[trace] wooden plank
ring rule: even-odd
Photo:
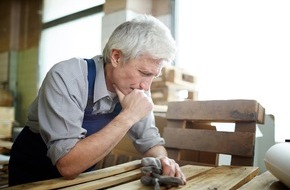
[[[240,187],[255,177],[258,173],[258,167],[246,167],[240,166],[236,167],[228,166],[220,166],[204,172],[188,181],[186,185],[180,188],[170,188],[172,189],[193,190],[191,189],[206,190],[215,190],[222,189],[220,190],[231,189],[236,189]]]
[[[258,123],[264,123],[265,110],[257,101],[253,100],[222,100],[200,101],[193,101],[187,100],[189,101],[171,102],[168,103],[168,110],[166,115],[167,119],[188,120],[202,121],[221,122],[234,122],[239,121],[250,122],[254,121]]]
[[[175,160],[178,161],[181,159],[181,151],[178,149],[174,149],[166,148],[168,154],[168,158],[169,156],[170,158]]]
[[[162,69],[162,74],[158,77],[153,80],[152,84],[160,82],[170,82],[180,84],[184,84],[186,85],[196,83],[196,77],[191,73],[190,73],[184,69],[173,66],[164,66]]]
[[[254,142],[255,135],[253,133],[243,132],[226,132],[209,130],[191,129],[183,129],[177,128],[165,127],[163,131],[163,136],[166,140],[166,145],[165,143],[166,148],[183,149],[190,150],[194,150],[219,153],[243,156],[247,156],[249,157],[253,156]],[[200,139],[202,136],[202,140]]]
[[[0,160],[0,165],[8,165],[9,161],[7,160]]]
[[[168,108],[168,106],[166,105],[154,105],[153,108],[153,112],[156,113],[166,113]]]
[[[173,68],[175,69],[169,69],[168,72],[168,79],[167,77],[168,81],[169,81],[177,83],[180,81],[184,82],[193,83],[197,80],[195,78],[192,74],[186,73],[187,72],[183,69]]]
[[[13,143],[11,141],[1,140],[0,141],[0,154],[9,154],[10,151],[12,147]],[[0,137],[1,139],[1,135],[0,133]],[[0,131],[1,134],[1,129]],[[0,127],[1,128],[1,125]]]
[[[268,171],[267,171],[257,176],[252,180],[246,184],[242,186],[239,190],[247,190],[251,189],[256,190],[289,190],[287,187],[274,176]]]
[[[252,132],[254,135],[256,132],[256,122],[236,122],[235,128],[235,132]],[[252,157],[247,158],[238,156],[237,155],[233,155],[231,159],[231,165],[238,165],[249,166],[253,166],[254,162],[254,151]],[[255,143],[254,140],[256,139],[253,139],[253,148]],[[255,138],[255,137],[256,136],[252,137]]]
[[[167,82],[163,82],[161,83],[152,83],[151,88],[151,96],[154,103],[155,104],[167,105],[168,102],[172,101],[176,101],[193,100],[197,100],[198,93],[197,93],[193,84],[189,85],[182,85],[174,83]]]
[[[189,180],[196,176],[201,174],[202,173],[211,169],[213,168],[211,167],[204,166],[188,165],[184,165],[186,166],[182,166],[181,169],[185,175],[187,180]],[[121,190],[130,189],[147,190],[151,190],[153,189],[152,186],[146,186],[141,183],[140,179],[128,183],[110,188],[107,189],[112,190]],[[164,190],[168,188],[162,187],[159,189]]]
[[[189,161],[199,163],[214,165],[218,165],[218,160],[219,154],[210,152],[199,151],[193,150],[181,150],[181,160],[184,161]],[[186,124],[186,128],[195,129],[201,129],[212,130],[216,131],[216,127],[207,122],[194,122],[188,121]],[[182,162],[177,162],[180,163]]]
[[[0,147],[5,148],[10,150],[12,147],[13,143],[10,141],[8,141],[0,140]]]
[[[41,181],[10,187],[8,189],[18,190],[31,189],[38,190],[49,189],[53,189],[70,186],[95,180],[118,174],[136,169],[141,167],[141,162],[140,160],[136,160],[134,161],[102,169],[80,174],[76,179],[72,180],[66,180],[62,178],[53,179]]]
[[[67,187],[65,188],[59,188],[64,190],[66,190],[64,189],[71,190],[86,190],[97,189],[101,189],[124,183],[132,181],[140,178],[143,174],[142,174],[140,169],[136,169],[136,170],[129,171],[121,174],[115,175],[97,180],[91,181],[89,182],[76,185]]]
[[[167,127],[180,128],[186,128],[187,124],[187,121],[185,120],[167,120]]]
[[[195,91],[196,89],[195,85],[193,84],[195,83],[179,82],[180,83],[171,82],[165,81],[167,82],[152,82],[151,89],[152,90],[156,90],[160,89],[165,88],[169,90],[184,90]]]

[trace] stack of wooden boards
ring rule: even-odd
[[[181,101],[187,99],[193,100],[197,100],[197,93],[195,89],[196,78],[190,73],[189,72],[177,67],[173,66],[166,66],[164,67],[163,67],[161,75],[153,80],[151,87],[151,94],[154,104],[161,105],[166,105],[170,101]]]
[[[12,138],[12,131],[14,123],[14,107],[10,107],[0,106],[0,188],[5,187],[7,186],[8,182],[8,165],[9,155],[8,157],[12,144],[11,140]]]
[[[5,155],[5,154],[9,153],[12,146],[12,142],[8,141],[5,141],[0,139],[0,188],[8,186],[8,166],[9,156]]]
[[[14,118],[14,107],[6,107],[0,106],[0,139],[8,139],[12,138],[12,131],[13,123],[15,119]]]

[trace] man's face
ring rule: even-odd
[[[112,81],[125,95],[129,94],[132,90],[137,89],[148,91],[154,78],[160,75],[162,67],[162,61],[150,58],[149,56],[144,55],[140,57],[125,63],[123,62],[118,63],[113,70]]]

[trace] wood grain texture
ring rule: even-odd
[[[191,190],[195,189],[202,190],[232,190],[236,189],[240,187],[255,177],[258,173],[258,168],[256,167],[247,167],[239,166],[235,167],[229,166],[220,166],[222,167],[217,167],[204,172],[188,181],[186,185],[181,188],[171,188],[174,189]]]
[[[182,166],[181,169],[185,175],[187,180],[189,180],[198,175],[202,174],[202,173],[211,169],[213,168],[211,167],[200,166],[192,165],[184,165],[186,166]],[[151,190],[154,188],[151,186],[146,186],[142,184],[140,180],[136,180],[125,184],[114,187],[108,188],[108,190],[124,190],[128,189],[133,190]],[[161,190],[166,189],[168,189],[164,187],[161,187]]]
[[[267,190],[289,190],[286,186],[275,177],[268,171],[267,171],[257,176],[252,180],[248,183],[242,186],[239,190],[256,190],[260,189]]]
[[[5,148],[10,150],[12,147],[13,143],[9,141],[0,140],[0,148]]]
[[[208,152],[212,152],[225,154],[245,156],[249,157],[253,155],[254,133],[238,132],[226,132],[209,130],[189,129],[185,129],[165,127],[163,133],[163,135],[166,140],[166,147],[169,148],[204,151]]]
[[[10,187],[7,189],[16,190],[32,189],[36,190],[51,189],[55,189],[70,186],[95,180],[122,173],[136,169],[141,167],[141,162],[140,160],[137,160],[130,162],[111,167],[106,168],[86,173],[83,173],[73,180],[66,180],[62,178],[53,179],[25,184],[16,186]]]
[[[263,189],[272,190],[284,190],[283,186],[275,186],[278,188],[268,188],[278,184],[282,185],[279,181],[269,173],[265,173],[265,174],[255,178],[259,171],[258,167],[236,166],[221,166],[215,167],[191,165],[186,165],[181,167],[181,169],[185,174],[187,181],[187,185],[170,188],[171,189],[180,189],[185,190],[189,189],[208,190],[214,190],[223,189],[221,190],[237,189],[241,187],[241,189],[252,189],[259,190]],[[80,176],[74,180],[64,180],[70,183],[64,184],[62,183],[63,179],[46,180],[46,181],[39,182],[36,187],[36,183],[32,183],[20,186],[23,188],[12,187],[9,189],[82,189],[98,189],[121,190],[125,189],[136,190],[149,190],[154,188],[151,186],[146,186],[140,182],[141,173],[140,168],[141,166],[139,162],[134,161],[126,164],[116,166],[108,170],[108,168],[97,171],[100,173],[98,177],[96,172],[90,172],[85,175]],[[168,189],[169,188],[161,187],[162,190]],[[85,177],[90,179],[83,180]]]
[[[201,121],[224,122],[231,122],[242,121],[247,122],[254,121],[258,123],[264,123],[265,110],[257,101],[253,100],[222,100],[200,101],[192,101],[188,101],[170,102],[168,104],[168,111],[166,115],[167,119],[181,119]]]
[[[138,179],[143,175],[140,169],[136,169],[136,170],[129,171],[127,172],[101,179],[88,182],[79,184],[78,185],[70,186],[65,188],[61,188],[59,189],[74,190],[84,190],[101,189],[128,182]]]

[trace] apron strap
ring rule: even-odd
[[[90,114],[92,113],[93,109],[93,105],[94,89],[94,85],[96,74],[96,68],[95,63],[93,59],[85,59],[87,63],[88,73],[88,77],[87,75],[88,81],[88,98],[87,105],[85,109],[85,115]]]

